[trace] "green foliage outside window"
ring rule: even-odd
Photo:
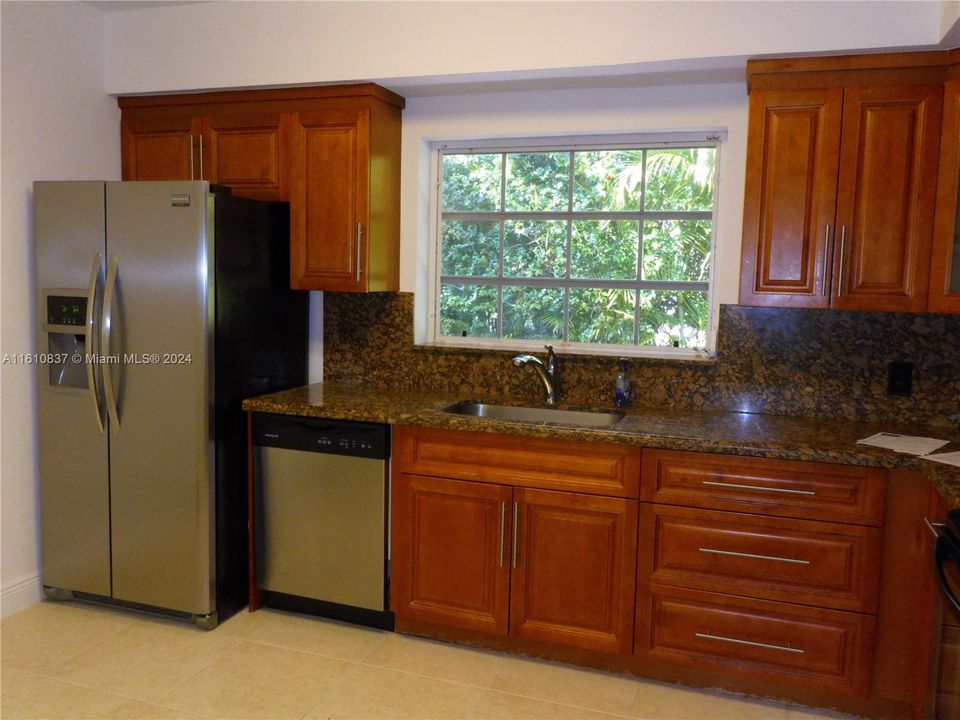
[[[441,336],[540,340],[575,343],[703,348],[706,343],[715,182],[716,149],[712,146],[513,152],[444,152],[441,156],[441,186],[439,331]]]

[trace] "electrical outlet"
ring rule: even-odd
[[[910,396],[912,392],[912,384],[914,365],[912,362],[907,362],[893,361],[888,363],[887,395],[892,396]]]

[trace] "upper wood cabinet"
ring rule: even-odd
[[[298,289],[364,292],[398,289],[400,145],[402,98],[373,84],[358,85],[120,98],[123,180],[201,179],[228,186],[239,196],[268,200],[283,200],[291,202],[291,287]]]
[[[921,311],[926,307],[932,231],[932,210],[935,198],[943,88],[939,85],[910,85],[902,86],[851,88],[845,90],[836,222],[840,235],[833,259],[832,306],[838,309]]]
[[[940,158],[940,170],[937,187],[936,211],[932,255],[928,309],[935,312],[960,312],[960,206],[958,202],[960,170],[960,79],[953,79],[945,84],[944,106]],[[954,73],[960,78],[960,66],[955,66]]]
[[[123,180],[199,180],[195,140],[200,133],[201,120],[190,115],[145,112],[137,113],[124,110],[121,123],[121,156]]]
[[[750,305],[876,310],[920,311],[926,308],[942,89],[939,85],[898,86],[756,91],[751,95],[740,303]]]
[[[300,289],[321,289],[341,291],[396,290],[399,255],[399,185],[400,109],[371,99],[362,105],[341,103],[334,107],[295,114],[293,125],[293,158],[291,220],[291,286]]]
[[[747,305],[768,305],[812,307],[826,307],[832,251],[830,233],[836,214],[836,185],[838,168],[843,94],[841,88],[788,91],[755,91],[750,100],[740,303]]]
[[[275,113],[224,112],[206,117],[190,114],[190,108],[159,111],[124,111],[121,127],[122,137],[122,176],[124,180],[203,180],[230,187],[237,196],[268,200],[289,200],[289,114]]]
[[[931,257],[938,171],[942,172],[939,152],[947,53],[911,53],[907,54],[750,62],[747,74],[751,84],[740,300],[743,305],[917,312],[937,308],[927,300],[932,282],[936,284],[941,261]]]

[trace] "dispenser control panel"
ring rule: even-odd
[[[86,318],[87,297],[57,295],[47,295],[47,324],[76,327],[84,327]]]

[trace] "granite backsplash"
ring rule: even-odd
[[[878,313],[723,306],[720,311],[717,356],[714,362],[631,359],[630,367],[636,406],[645,408],[706,409],[872,421],[914,422],[934,426],[960,427],[960,315]],[[413,295],[408,293],[324,294],[324,380],[369,383],[401,389],[427,389],[453,398],[502,402],[542,402],[542,386],[531,369],[514,367],[509,359],[516,353],[414,346],[413,338]],[[617,358],[558,354],[562,405],[601,409],[612,407]],[[887,366],[892,360],[914,363],[912,396],[887,396]]]

